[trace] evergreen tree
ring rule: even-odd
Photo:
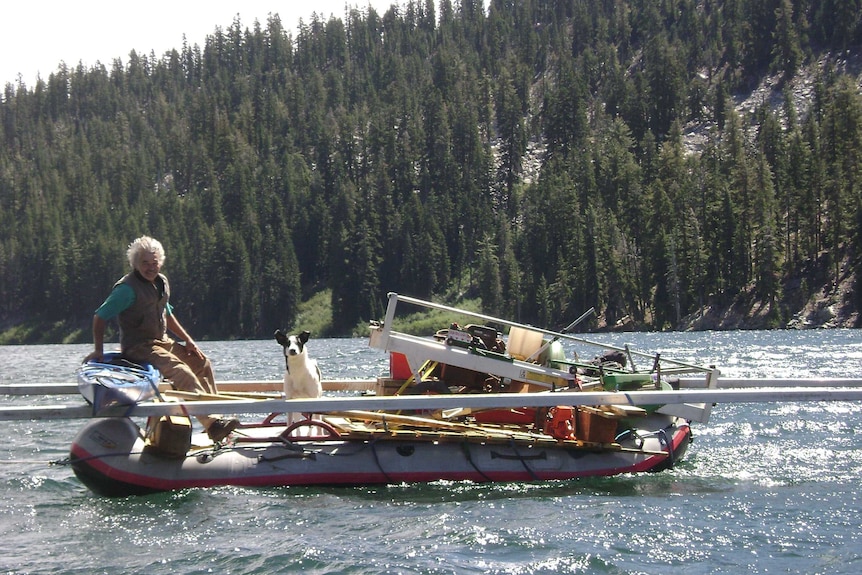
[[[170,276],[188,329],[207,337],[268,337],[275,327],[291,327],[302,299],[330,289],[335,319],[331,333],[346,334],[382,312],[383,293],[392,290],[422,297],[480,293],[488,309],[529,322],[555,326],[593,306],[608,325],[630,316],[639,327],[668,328],[712,298],[724,304],[744,291],[778,310],[782,280],[827,259],[837,280],[841,262],[862,252],[862,108],[858,88],[845,66],[862,40],[861,1],[736,0],[644,2],[410,0],[379,15],[373,8],[346,10],[343,18],[312,15],[289,33],[276,14],[247,28],[238,18],[196,46],[186,43],[161,55],[135,52],[94,67],[60,65],[46,80],[5,85],[0,107],[0,325],[64,323],[86,333],[92,312],[124,269],[123,248],[143,232],[160,238],[168,249]],[[784,102],[767,99],[752,115],[738,106],[765,73],[781,73]],[[823,62],[809,107],[792,91],[797,72],[809,62]]]

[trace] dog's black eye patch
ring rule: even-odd
[[[296,336],[292,335],[287,337],[282,345],[284,346],[284,351],[285,355],[302,354],[304,346],[302,341]]]

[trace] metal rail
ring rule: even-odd
[[[402,302],[437,310],[445,311],[511,327],[516,327],[541,333],[547,335],[609,350],[619,351],[645,358],[655,359],[655,354],[635,351],[627,347],[619,347],[589,340],[585,338],[562,332],[558,332],[487,315],[398,294],[390,291],[386,318],[384,322],[384,330],[391,328],[397,302]],[[708,371],[709,368],[675,360],[662,358],[662,361],[698,371]]]
[[[98,417],[145,417],[159,415],[200,415],[212,413],[234,413],[238,414],[299,412],[306,413],[326,413],[349,410],[382,410],[386,411],[415,410],[429,411],[458,408],[481,409],[530,407],[550,407],[558,405],[636,405],[708,403],[756,403],[847,401],[862,401],[862,388],[837,388],[807,387],[787,389],[725,389],[615,392],[558,392],[483,394],[330,397],[315,399],[267,400],[233,400],[144,403],[129,407],[115,407],[99,412]],[[48,406],[14,406],[0,407],[0,420],[76,419],[94,417],[90,405],[52,405]]]
[[[38,383],[4,384],[0,385],[0,395],[18,396],[31,395],[75,395],[80,393],[77,383],[57,382],[59,383]],[[284,383],[280,380],[226,380],[217,382],[217,388],[224,393],[236,392],[282,392]],[[324,391],[367,391],[375,389],[378,381],[371,379],[359,379],[355,380],[323,380],[322,385]],[[168,383],[163,383],[159,387],[161,392],[172,389]]]

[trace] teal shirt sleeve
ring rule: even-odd
[[[130,307],[135,302],[135,294],[133,288],[125,283],[121,283],[114,288],[100,307],[96,310],[95,314],[105,321],[112,319]],[[170,316],[173,312],[172,305],[168,302],[166,308],[166,314]]]
[[[105,321],[112,319],[131,306],[135,299],[134,289],[126,284],[122,283],[114,287],[114,288],[106,299],[96,311],[95,314]]]

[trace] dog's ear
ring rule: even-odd
[[[310,336],[311,335],[309,331],[304,331],[299,334],[299,338],[302,343],[305,344],[309,340]]]
[[[274,336],[277,342],[283,346],[287,347],[288,343],[288,338],[280,329],[275,331]]]

